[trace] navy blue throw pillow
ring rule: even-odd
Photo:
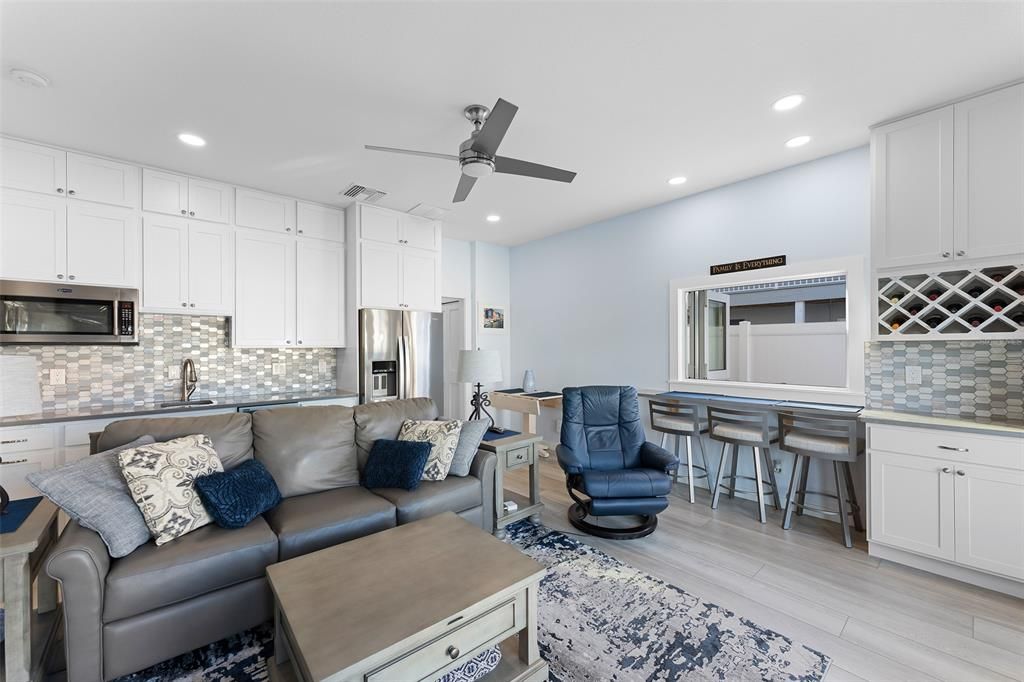
[[[429,442],[421,442],[380,439],[374,443],[363,470],[363,485],[368,488],[401,488],[407,490],[415,490],[420,484],[432,447]]]
[[[218,526],[226,528],[242,528],[261,514],[277,506],[283,500],[274,479],[266,468],[260,461],[254,459],[245,461],[229,471],[218,472],[198,477],[195,481],[195,486],[208,513]]]

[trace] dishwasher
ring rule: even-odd
[[[254,405],[246,406],[237,408],[239,413],[252,413],[256,411],[276,408],[281,407],[295,407],[300,406],[299,401],[290,401],[286,402],[278,402],[266,404]]]

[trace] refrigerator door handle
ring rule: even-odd
[[[404,336],[397,337],[398,351],[397,355],[398,359],[398,365],[397,378],[398,382],[397,393],[397,399],[405,399],[407,390],[406,385],[406,364],[407,362]]]

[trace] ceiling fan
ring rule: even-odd
[[[497,155],[498,148],[518,110],[516,106],[499,97],[493,109],[478,104],[465,107],[464,115],[475,126],[470,138],[461,143],[458,155],[443,154],[369,145],[365,145],[365,149],[453,160],[459,162],[462,173],[453,200],[457,203],[465,200],[477,179],[496,173],[512,174],[569,183],[575,178],[577,173],[535,163]]]

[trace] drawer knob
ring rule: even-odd
[[[963,470],[957,470],[956,473],[956,475],[961,477],[966,476],[966,472]]]
[[[0,457],[0,465],[4,465],[24,463],[28,461],[27,459],[23,459],[4,461]]]
[[[939,445],[938,448],[944,450],[958,452],[969,452],[969,448],[962,448],[943,445]]]
[[[459,649],[453,645],[452,645],[447,648],[446,653],[453,661],[459,657],[460,653]]]
[[[952,473],[952,469],[949,467],[943,467],[941,470],[942,473],[947,474]]]
[[[11,444],[23,443],[28,442],[29,438],[22,438],[18,439],[5,440],[1,441],[0,440],[0,444],[6,445]]]

